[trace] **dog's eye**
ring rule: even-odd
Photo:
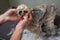
[[[19,15],[21,15],[22,11],[19,11]]]
[[[24,13],[28,13],[28,11],[24,11]]]

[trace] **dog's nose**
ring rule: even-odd
[[[21,15],[22,11],[19,11],[19,15]]]

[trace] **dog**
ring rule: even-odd
[[[56,33],[55,28],[54,21],[56,14],[56,9],[54,5],[53,4],[51,5],[45,5],[39,6],[35,8],[30,8],[25,5],[26,4],[21,4],[21,5],[17,7],[18,11],[18,13],[17,11],[18,16],[22,17],[23,16],[27,13],[27,14],[31,13],[32,14],[32,18],[33,18],[31,22],[27,25],[26,29],[27,29],[32,32],[38,34],[40,34],[42,31],[42,25],[44,24],[44,25],[43,29],[44,27],[43,31],[44,30],[48,31],[51,35],[54,35]]]

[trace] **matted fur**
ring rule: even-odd
[[[50,30],[51,34],[55,34],[55,28],[54,21],[56,13],[55,6],[53,5],[44,5],[34,8],[31,9],[29,8],[25,5],[24,6],[20,5],[19,7],[18,5],[18,10],[19,8],[18,12],[21,10],[25,10],[26,8],[29,12],[30,10],[29,14],[30,12],[31,13],[33,18],[31,22],[30,21],[30,25],[29,23],[27,28],[26,26],[27,29],[34,33],[39,34],[42,32],[42,25],[44,24],[45,25],[44,28],[45,26],[48,30],[49,28],[49,32]],[[20,7],[24,8],[25,9],[20,9],[22,8]],[[31,12],[32,11],[32,14]],[[22,12],[22,14],[23,14],[23,13]],[[20,14],[18,14],[18,15],[19,15]],[[27,13],[27,14],[28,14],[28,13]]]

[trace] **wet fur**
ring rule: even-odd
[[[41,19],[39,19],[35,17],[35,19],[34,19],[34,15],[36,15],[35,13],[33,14],[33,19],[30,25],[29,25],[29,27],[26,28],[32,32],[39,34],[42,32],[42,26],[44,24],[43,30],[45,30],[45,32],[47,32],[48,34],[54,35],[56,33],[56,30],[55,30],[54,20],[56,15],[56,10],[54,5],[45,5],[46,6],[46,13],[44,15],[42,14],[42,16],[40,15],[39,17],[41,17]],[[37,14],[37,17],[38,17],[38,14]],[[37,20],[34,20],[37,19]],[[39,8],[38,8],[39,9]],[[36,9],[35,9],[36,10]],[[43,17],[42,17],[43,16]]]
[[[29,26],[25,27],[30,31],[34,33],[39,34],[42,32],[43,32],[42,29],[42,25],[44,24],[43,30],[47,31],[48,34],[48,32],[52,35],[53,35],[57,32],[55,32],[55,28],[54,21],[56,14],[55,6],[53,5],[43,5],[40,7],[40,6],[35,8],[31,8],[34,9],[30,11],[33,11],[32,16],[33,18],[31,22],[29,22],[31,23],[27,25]],[[40,8],[44,8],[42,9],[46,10],[46,12],[42,14],[40,13],[41,9]],[[40,11],[36,14],[35,14],[37,10]],[[34,11],[35,9],[36,11]],[[27,7],[27,9],[28,9],[28,8]],[[48,30],[45,30],[46,29]]]

